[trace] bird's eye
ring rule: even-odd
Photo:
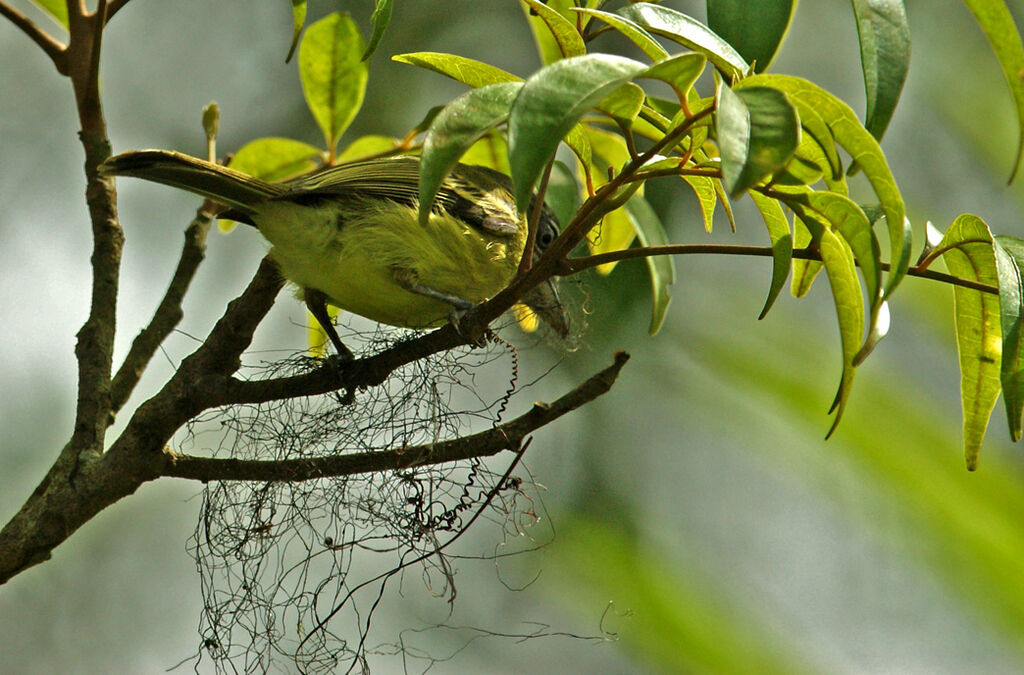
[[[548,247],[555,237],[554,232],[549,228],[543,228],[538,234],[538,238],[537,243],[539,247],[544,248]]]

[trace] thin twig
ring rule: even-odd
[[[105,23],[109,23],[112,17],[121,9],[128,4],[129,0],[110,0],[107,7],[106,14]]]
[[[212,219],[200,211],[185,231],[185,239],[176,269],[166,292],[149,323],[135,338],[128,353],[113,379],[111,387],[111,411],[116,414],[127,400],[156,351],[183,317],[182,301],[205,255],[206,237]]]
[[[49,57],[61,75],[68,75],[68,64],[66,46],[57,40],[37,25],[25,15],[2,0],[0,0],[0,14],[7,18],[33,40]]]
[[[556,272],[556,276],[569,276],[584,270],[610,262],[661,255],[680,255],[703,254],[773,257],[774,253],[772,247],[758,246],[702,244],[684,244],[633,248],[565,260],[561,269]],[[953,285],[998,295],[999,291],[997,287],[916,266],[908,268],[908,276],[931,279]],[[820,253],[813,249],[793,249],[793,258],[821,261]],[[880,268],[887,271],[890,267],[889,263],[881,262]]]
[[[482,432],[465,437],[397,450],[364,452],[321,457],[278,460],[247,460],[189,456],[165,451],[166,463],[160,475],[199,480],[276,480],[299,481],[332,476],[339,476],[445,463],[463,459],[493,455],[505,449],[518,449],[526,436],[605,393],[610,389],[629,356],[620,351],[612,364],[550,404],[537,403],[526,413],[515,419]]]

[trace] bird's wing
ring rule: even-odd
[[[343,196],[368,199],[382,199],[415,207],[418,203],[419,161],[413,157],[398,157],[347,163],[301,177],[287,184],[288,188],[278,199],[300,202],[314,202],[321,198]],[[508,178],[498,172],[482,168],[460,165],[443,183],[435,201],[434,210],[446,212],[481,230],[498,235],[510,236],[518,232],[520,222],[509,188]]]

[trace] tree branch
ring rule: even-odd
[[[168,288],[149,323],[136,337],[128,353],[113,379],[111,387],[111,411],[116,414],[127,400],[157,349],[183,318],[182,301],[199,266],[205,256],[206,238],[211,222],[210,217],[200,210],[185,231],[185,239],[178,263]]]
[[[732,245],[700,244],[680,244],[633,248],[565,260],[555,275],[562,276],[569,276],[590,268],[610,262],[661,255],[678,255],[705,254],[771,257],[775,254],[772,247]],[[953,285],[998,295],[999,289],[990,285],[932,270],[919,265],[910,267],[907,272],[908,276],[930,279]],[[793,258],[821,261],[821,255],[813,248],[793,249]],[[887,271],[890,267],[889,263],[881,262],[880,268]]]
[[[108,7],[107,7],[105,23],[108,23],[115,14],[128,4],[129,0],[109,0]]]
[[[165,450],[166,463],[160,475],[205,481],[218,480],[297,481],[430,465],[492,455],[506,449],[517,450],[527,435],[600,396],[610,389],[629,357],[625,352],[618,352],[612,364],[550,404],[536,403],[531,410],[516,419],[470,436],[437,443],[393,450],[357,453],[311,458],[276,460],[246,460],[188,456]]]
[[[8,19],[19,28],[39,46],[52,61],[59,74],[66,76],[69,74],[66,46],[54,38],[23,14],[2,0],[0,0],[0,14]]]

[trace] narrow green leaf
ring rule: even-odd
[[[760,212],[765,223],[770,238],[773,255],[773,263],[772,276],[769,291],[764,305],[758,319],[764,319],[783,287],[792,265],[793,238],[786,215],[778,201],[753,191],[748,193]]]
[[[652,289],[652,315],[648,333],[653,336],[659,331],[665,319],[671,299],[668,287],[675,281],[675,266],[671,256],[662,255],[644,257],[650,273]],[[659,217],[647,201],[637,193],[627,201],[624,209],[628,215],[640,244],[645,247],[667,245],[669,241]]]
[[[293,32],[292,41],[286,56],[285,63],[290,62],[298,45],[302,30],[305,24],[307,13],[307,4],[306,0],[292,0],[293,22]]]
[[[881,139],[897,104],[909,68],[910,58],[910,32],[903,0],[851,0],[856,17],[867,104],[867,112],[864,126],[877,139]]]
[[[1022,413],[1024,409],[1024,336],[1021,331],[1024,320],[1024,282],[1021,271],[1024,261],[1024,240],[1007,236],[999,236],[994,239],[994,253],[999,282],[999,296],[1002,338],[1000,375],[1003,397],[1006,408],[1011,439],[1015,442],[1020,440],[1022,433]]]
[[[669,84],[675,93],[680,104],[686,101],[693,86],[704,70],[707,60],[703,54],[695,53],[685,53],[672,56],[656,63],[649,67],[640,77],[660,80]]]
[[[519,82],[505,82],[472,89],[454,100],[435,116],[425,137],[420,165],[419,202],[419,219],[422,224],[426,224],[437,193],[445,178],[466,151],[489,131],[507,119],[510,106],[523,85]]]
[[[592,162],[590,166],[594,188],[599,189],[608,182],[609,168],[616,172],[631,158],[624,138],[619,134],[592,126],[584,126],[585,136],[593,150]],[[595,254],[623,250],[630,247],[636,235],[635,228],[625,210],[620,208],[605,214],[598,225],[594,227],[587,239],[588,248],[591,254]],[[617,266],[616,261],[597,266],[598,273],[607,275]]]
[[[797,106],[805,105],[816,110],[829,129],[837,144],[844,148],[863,170],[878,198],[886,218],[890,245],[890,254],[897,256],[887,278],[883,297],[887,297],[903,279],[909,265],[909,256],[903,257],[900,253],[906,248],[908,231],[905,227],[905,205],[878,142],[860,123],[852,109],[834,96],[816,85],[800,78],[782,75],[756,75],[737,83],[737,89],[753,86],[763,86],[774,87],[784,91]]]
[[[730,230],[734,233],[736,232],[736,226],[735,217],[731,206],[731,202],[723,184],[721,180],[715,179],[713,183],[717,197],[725,213],[730,226]]]
[[[748,87],[734,92],[724,85],[719,88],[719,100],[716,124],[716,132],[721,153],[723,181],[730,195],[735,197],[767,177],[784,168],[798,148],[800,136],[800,127],[796,111],[782,91],[767,87]]]
[[[788,29],[798,0],[759,0],[755,3],[748,0],[706,0],[708,27],[731,45],[749,63],[753,64],[757,73],[765,71],[773,59]]]
[[[814,281],[822,268],[822,263],[817,260],[795,259],[793,263],[793,275],[791,283],[791,292],[794,297],[799,298],[806,296],[809,292]],[[811,232],[801,219],[795,219],[793,223],[794,249],[803,249],[810,245],[813,239]]]
[[[386,30],[391,18],[393,7],[393,0],[376,0],[375,4],[375,8],[371,15],[370,20],[373,25],[373,30],[369,41],[362,55],[361,60],[365,61],[375,52]]]
[[[842,374],[836,395],[829,412],[837,414],[826,436],[831,436],[839,424],[849,397],[856,370],[854,361],[860,349],[864,332],[865,309],[853,251],[843,237],[839,235],[821,215],[797,202],[793,202],[794,212],[811,233],[818,246],[824,268],[830,284],[840,330],[842,361]]]
[[[496,83],[522,81],[519,77],[483,62],[457,55],[433,52],[415,52],[392,56],[392,60],[425,68],[449,77],[474,88]]]
[[[67,0],[31,0],[64,29],[68,28]]]
[[[854,361],[861,347],[864,330],[864,307],[861,289],[852,252],[844,239],[827,230],[822,235],[820,246],[823,264],[831,286],[839,324],[842,352],[842,374],[840,384],[830,412],[835,412],[834,421],[826,437],[830,436],[838,426],[848,401],[856,370]]]
[[[562,139],[577,123],[581,117],[614,90],[646,68],[644,64],[627,58],[604,54],[591,54],[561,60],[543,68],[526,80],[510,111],[508,126],[510,165],[517,207],[522,210],[528,204],[534,185]]]
[[[783,198],[787,204],[801,215],[801,209],[812,209],[835,232],[846,241],[863,273],[867,295],[872,308],[881,302],[881,268],[880,253],[875,245],[868,217],[858,205],[847,197],[831,192],[822,192],[805,189],[799,189]]]
[[[714,210],[717,200],[715,186],[715,181],[712,177],[697,175],[682,175],[681,177],[693,190],[698,200],[700,207],[704,226],[707,233],[711,233],[713,225],[713,216]]]
[[[1000,391],[1001,353],[1001,320],[999,296],[954,285],[954,313],[961,374],[961,394],[963,410],[964,452],[968,470],[974,470],[990,417]],[[940,253],[950,273],[959,277],[997,286],[999,281],[991,234],[987,225],[978,216],[964,214],[956,218],[934,251]]]
[[[367,66],[361,59],[364,48],[363,40],[353,20],[348,15],[332,14],[308,27],[299,49],[299,61],[300,75],[306,100],[313,115],[324,134],[328,149],[332,155],[339,139],[361,107],[368,77]]]
[[[1024,160],[1024,82],[1021,77],[1024,72],[1024,45],[1013,18],[1005,3],[1001,0],[963,0],[974,15],[993,49],[999,62],[1016,108],[1018,124],[1018,143],[1016,156],[1009,181],[1012,182]]]
[[[656,62],[668,57],[668,53],[649,33],[636,23],[619,15],[594,9],[573,7],[573,10],[599,19],[621,33],[629,39],[648,56],[651,60]]]
[[[520,3],[532,32],[542,63],[546,65],[565,58],[561,48],[544,18],[534,9],[524,2]],[[544,0],[543,4],[572,24],[580,24],[580,31],[589,20],[589,16],[576,14],[572,10],[577,4],[589,7],[596,5],[598,0],[588,0],[581,2],[574,0]]]
[[[617,13],[634,22],[649,32],[668,38],[704,55],[729,79],[746,74],[749,70],[749,65],[735,49],[707,26],[687,15],[669,8],[649,3],[640,2],[629,4],[619,9]]]
[[[522,0],[543,22],[550,33],[562,58],[567,58],[586,54],[586,46],[575,25],[558,12],[539,0]]]
[[[835,139],[830,128],[814,108],[798,98],[790,98],[796,108],[801,124],[802,129],[807,132],[806,136],[810,136],[817,145],[828,162],[823,168],[828,168],[830,176],[826,177],[826,182],[830,190],[847,194],[846,178],[842,162],[839,156]]]

